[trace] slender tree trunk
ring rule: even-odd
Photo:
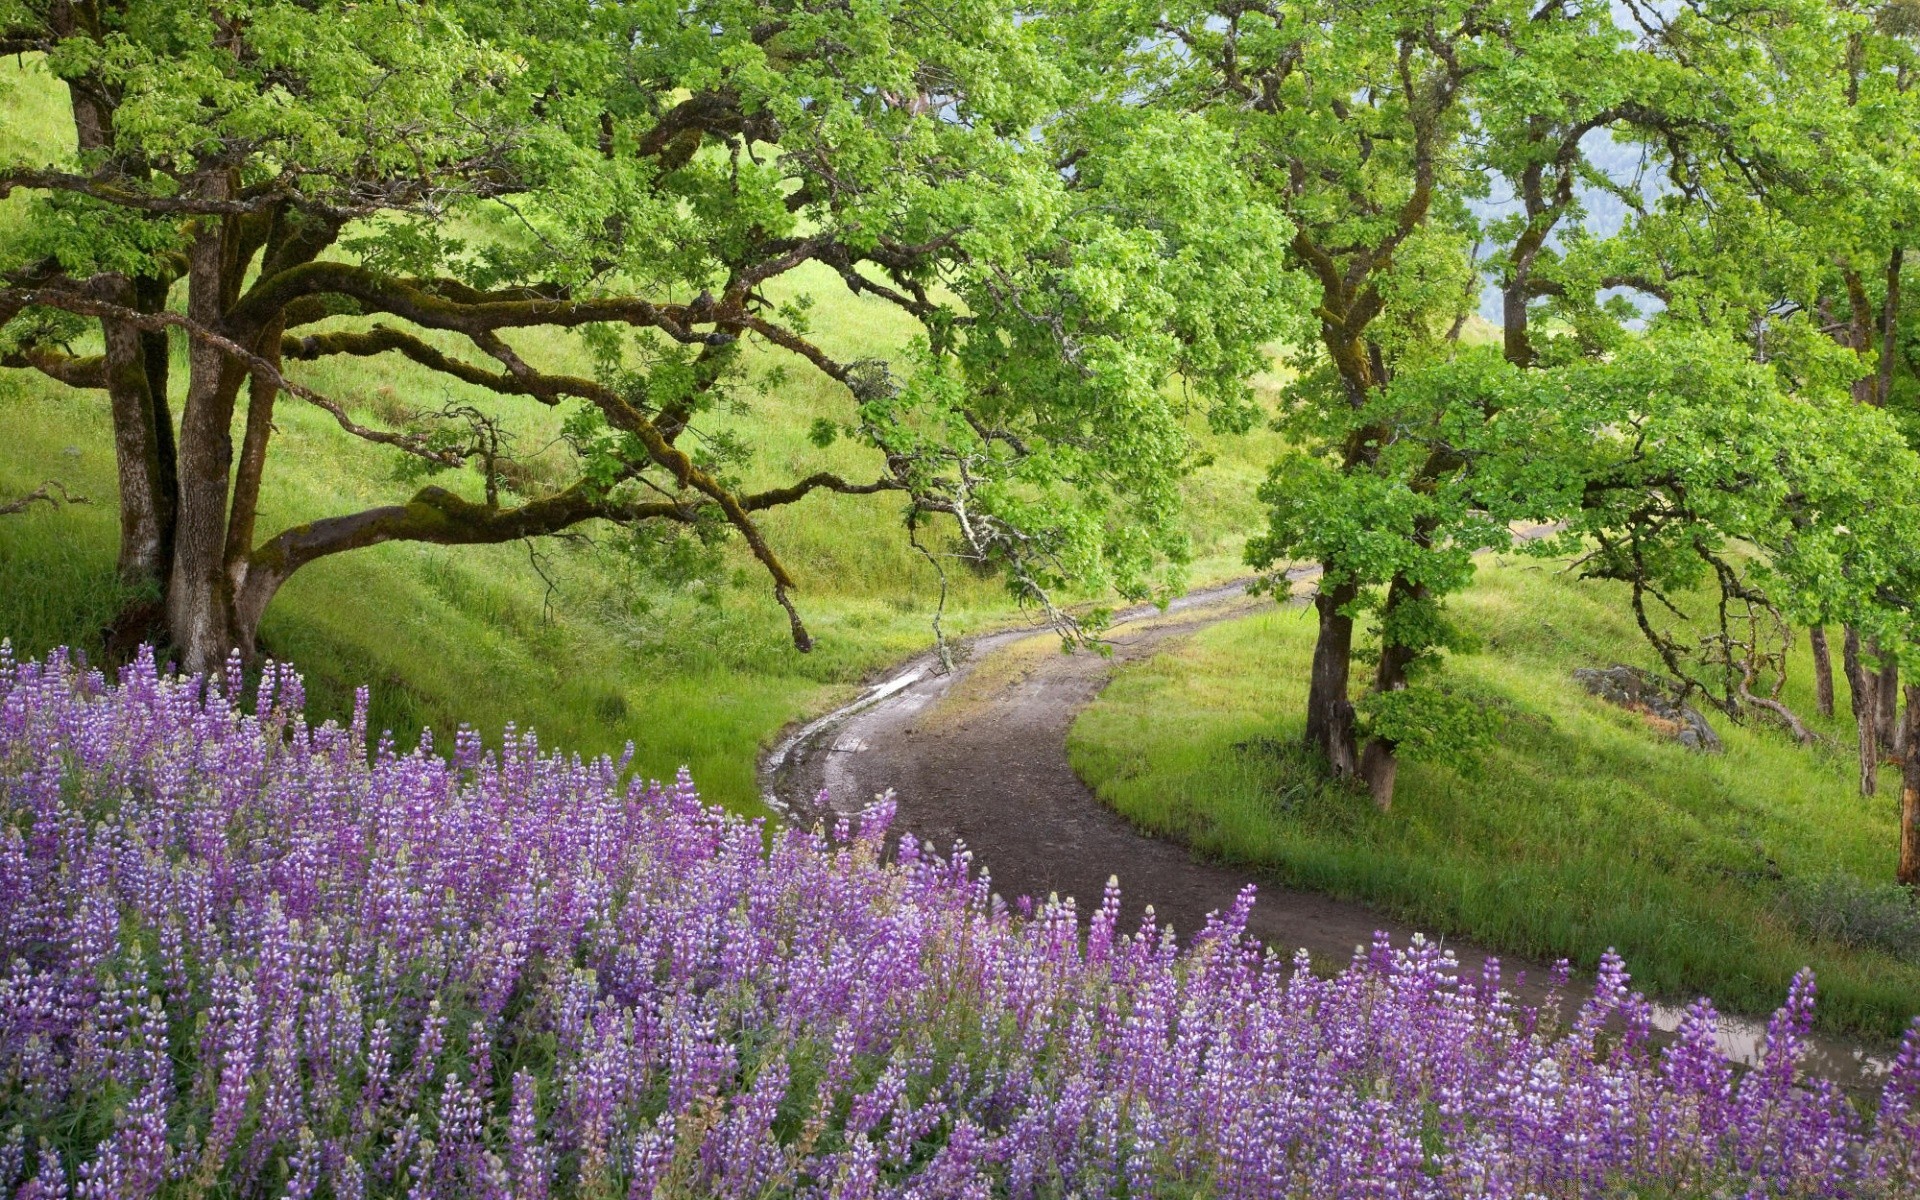
[[[231,639],[243,655],[250,659],[256,653],[258,626],[268,604],[283,578],[249,580],[254,568],[251,557],[258,515],[259,499],[272,429],[272,416],[278,388],[259,373],[251,376],[244,435],[234,483],[223,566],[231,605]],[[281,324],[274,320],[264,332],[256,351],[278,366]]]
[[[1877,404],[1885,405],[1890,400],[1895,358],[1898,351],[1897,339],[1904,251],[1904,247],[1895,247],[1890,254],[1885,277],[1886,294],[1882,305],[1879,354],[1875,392]]]
[[[1920,748],[1920,686],[1910,683],[1905,688],[1906,697],[1905,744],[1910,749],[1903,760],[1899,852],[1897,881],[1920,893],[1920,752],[1914,748]]]
[[[1844,335],[1836,331],[1835,337],[1851,348],[1862,358],[1875,348],[1876,322],[1862,276],[1855,270],[1847,269],[1842,272],[1850,312]],[[1878,391],[1879,373],[1864,371],[1851,384],[1852,396],[1856,403],[1878,406],[1883,400]]]
[[[1882,757],[1900,757],[1903,752],[1903,731],[1899,717],[1900,685],[1898,664],[1888,656],[1878,671],[1875,688],[1876,704],[1876,740]]]
[[[1375,694],[1403,690],[1408,686],[1408,670],[1414,657],[1412,649],[1390,640],[1394,614],[1405,605],[1427,599],[1428,593],[1424,586],[1413,584],[1397,574],[1390,583],[1382,623],[1389,636],[1382,648],[1373,686]],[[1397,777],[1397,744],[1389,739],[1374,736],[1366,743],[1360,760],[1360,772],[1377,807],[1384,811],[1391,808]]]
[[[1843,645],[1843,666],[1849,683],[1851,704],[1857,730],[1859,767],[1859,785],[1862,796],[1874,796],[1877,792],[1879,753],[1877,732],[1879,707],[1876,697],[1878,678],[1862,659],[1860,640],[1856,629],[1847,625]]]
[[[178,478],[177,447],[169,390],[171,375],[171,352],[168,334],[163,331],[141,331],[140,336],[149,399],[151,403],[158,486],[158,513],[161,527],[162,567],[159,578],[163,585],[171,570],[178,511]],[[166,306],[170,287],[165,279],[143,278],[135,281],[137,304],[142,311],[158,311]]]
[[[1816,707],[1821,716],[1832,718],[1835,711],[1833,672],[1829,644],[1824,627],[1814,626],[1809,629],[1809,639],[1812,650]]]
[[[1354,735],[1354,713],[1349,694],[1352,655],[1353,619],[1342,610],[1356,598],[1359,590],[1352,584],[1341,584],[1321,591],[1314,601],[1319,623],[1310,678],[1305,739],[1308,746],[1324,754],[1334,777],[1351,777],[1358,768]]]
[[[1885,293],[1879,316],[1878,362],[1871,392],[1872,403],[1884,407],[1891,398],[1894,358],[1898,348],[1897,341],[1904,248],[1896,247],[1890,252],[1885,274]],[[1889,657],[1880,667],[1876,690],[1876,735],[1880,754],[1903,756],[1906,732],[1898,716],[1900,693],[1898,665]]]
[[[1515,277],[1504,286],[1502,301],[1503,331],[1503,354],[1508,362],[1523,368],[1531,365],[1532,357],[1530,339],[1525,274],[1516,273]]]
[[[260,493],[271,434],[273,410],[278,390],[264,375],[257,373],[250,377],[247,413],[241,451],[235,476],[224,558],[233,591],[237,594],[243,585],[248,556],[253,547]],[[281,330],[280,322],[274,321],[263,333],[254,351],[278,367]]]

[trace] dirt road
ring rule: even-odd
[[[1305,947],[1322,969],[1337,969],[1379,929],[1403,945],[1415,931],[1362,905],[1275,886],[1245,872],[1204,861],[1178,845],[1140,833],[1104,803],[1071,771],[1064,746],[1070,725],[1121,665],[1151,655],[1173,639],[1274,603],[1234,584],[1195,592],[1161,611],[1149,608],[1123,613],[1109,632],[1113,655],[1062,654],[1057,636],[1046,628],[1013,630],[971,640],[953,672],[943,674],[933,653],[913,659],[853,702],[789,734],[763,761],[763,788],[769,805],[802,821],[855,813],[888,788],[897,794],[896,828],[910,831],[943,854],[962,841],[1010,904],[1023,894],[1042,901],[1050,892],[1078,898],[1083,912],[1098,902],[1110,876],[1122,886],[1124,929],[1134,928],[1148,905],[1185,940],[1250,883],[1260,887],[1249,930],[1266,944],[1286,952]],[[1808,1068],[1856,1086],[1869,1080],[1885,1057],[1879,1050],[1833,1039],[1817,1046]],[[1721,1041],[1730,1054],[1754,1062],[1765,1037],[1761,1023],[1728,1020]],[[1537,1001],[1546,971],[1538,964],[1510,963],[1529,972],[1526,998]],[[1486,953],[1470,944],[1451,944],[1465,966],[1477,970]],[[1681,1009],[1661,1007],[1662,1024],[1677,1024]]]
[[[1112,628],[1113,655],[1061,654],[1056,636],[1044,629],[1006,632],[973,641],[953,674],[941,674],[932,654],[915,660],[855,704],[803,729],[779,748],[768,762],[769,797],[802,814],[816,814],[815,799],[824,791],[834,809],[851,814],[891,787],[899,805],[897,824],[945,852],[956,840],[966,843],[1010,902],[1022,894],[1041,899],[1054,892],[1096,904],[1110,876],[1118,874],[1123,890],[1123,928],[1136,924],[1146,904],[1184,937],[1200,929],[1208,912],[1226,907],[1251,877],[1198,859],[1180,846],[1141,834],[1095,796],[1067,764],[1066,733],[1076,715],[1096,697],[1117,666],[1149,655],[1171,639],[1274,602],[1246,596],[1238,584],[1192,594],[1160,613],[1150,609]],[[1305,947],[1317,957],[1343,961],[1383,924],[1377,913],[1358,905],[1262,885],[1251,932],[1272,946]]]

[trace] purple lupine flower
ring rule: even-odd
[[[537,1107],[537,1084],[531,1073],[523,1070],[515,1073],[512,1082],[511,1113],[507,1139],[507,1165],[511,1182],[511,1195],[517,1200],[546,1200],[551,1182],[551,1166],[548,1148],[539,1138]]]
[[[1185,949],[1151,915],[1124,933],[1115,883],[1085,920],[1072,897],[1003,904],[969,853],[892,837],[890,797],[831,831],[771,830],[704,805],[684,773],[665,787],[625,779],[626,761],[564,757],[511,728],[496,749],[461,729],[447,758],[368,739],[364,690],[347,726],[307,723],[298,675],[270,664],[246,707],[237,668],[209,683],[163,675],[146,652],[112,685],[65,654],[20,663],[0,647],[0,1194],[33,1199],[181,1194],[562,1198],[579,1195],[784,1194],[841,1198],[1187,1194],[1233,1197],[1569,1197],[1609,1194],[1895,1197],[1920,1195],[1920,1024],[1910,1031],[1871,1119],[1799,1067],[1816,991],[1803,975],[1770,1027],[1766,1061],[1736,1083],[1703,1000],[1656,1053],[1648,1011],[1617,955],[1604,958],[1593,994],[1563,1028],[1557,1004],[1523,1009],[1492,962],[1471,978],[1436,943],[1377,940],[1331,979],[1248,938],[1251,892],[1211,918]]]

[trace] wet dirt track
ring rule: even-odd
[[[1361,904],[1275,886],[1248,872],[1205,861],[1176,844],[1140,833],[1096,796],[1067,763],[1066,738],[1072,722],[1120,667],[1217,622],[1250,615],[1274,602],[1233,583],[1192,593],[1161,611],[1148,607],[1121,614],[1108,632],[1113,654],[1060,653],[1057,635],[1043,627],[985,635],[966,644],[953,672],[944,674],[932,652],[908,661],[854,701],[788,734],[762,762],[763,789],[770,806],[804,822],[857,813],[881,793],[893,790],[899,810],[894,824],[944,853],[962,842],[1005,899],[1076,896],[1083,912],[1097,904],[1110,877],[1117,877],[1123,892],[1122,929],[1135,928],[1148,905],[1185,940],[1250,883],[1259,887],[1249,931],[1267,945],[1289,953],[1305,947],[1321,970],[1336,969],[1381,930],[1403,945],[1416,931]],[[1882,1060],[1880,1051],[1834,1038],[1813,1046],[1806,1068],[1857,1087],[1870,1081]],[[1737,1058],[1754,1062],[1765,1037],[1762,1023],[1726,1019],[1722,1045]],[[1508,963],[1507,976],[1528,968],[1524,1000],[1539,1001],[1546,972],[1538,964]],[[1465,967],[1476,972],[1487,953],[1469,944],[1449,942]],[[1681,1017],[1680,1005],[1661,1005],[1660,1024],[1670,1027]]]

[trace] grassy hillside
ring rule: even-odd
[[[765,531],[801,584],[795,596],[818,642],[810,656],[796,653],[760,569],[734,547],[721,586],[665,584],[645,564],[609,548],[552,541],[482,548],[388,545],[327,559],[299,573],[276,601],[262,632],[266,651],[300,665],[323,712],[344,712],[356,683],[374,684],[374,722],[410,745],[421,727],[470,723],[492,735],[508,720],[536,727],[550,741],[592,753],[634,740],[640,769],[661,774],[689,764],[707,795],[740,807],[754,806],[756,750],[788,720],[830,704],[870,670],[929,644],[938,579],[905,541],[898,497],[817,497],[765,517]],[[111,435],[104,398],[18,372],[0,372],[0,497],[16,496],[51,478],[94,500],[91,505],[0,519],[0,634],[28,655],[62,644],[97,650],[101,628],[123,601],[111,575],[116,542]],[[298,521],[404,499],[416,485],[395,479],[398,454],[347,438],[322,411],[283,399],[259,528],[266,534]],[[878,457],[843,443],[821,451],[806,436],[816,416],[845,417],[850,403],[838,384],[794,370],[780,385],[751,387],[727,427],[762,450],[748,481],[769,482],[825,466],[855,475],[878,474]],[[1216,463],[1189,480],[1201,576],[1237,571],[1239,532],[1253,525],[1252,489],[1273,445],[1260,436],[1215,443]],[[362,420],[393,419],[405,409],[436,409],[468,392],[391,356],[300,367],[300,379],[354,406]],[[826,349],[855,358],[884,354],[910,336],[911,324],[882,302],[853,298],[824,270],[790,286],[815,298],[814,328]],[[30,60],[0,64],[10,121],[0,129],[0,154],[60,161],[73,139],[57,89]],[[490,399],[527,457],[528,488],[537,490],[543,471],[557,473],[559,415],[533,402]],[[998,582],[954,570],[946,627],[951,632],[1019,619]],[[514,339],[524,354],[553,365],[586,362],[571,336],[536,332]],[[186,371],[176,342],[175,416]],[[0,204],[0,223],[26,199],[19,194]],[[457,485],[477,496],[476,480],[465,475]]]
[[[1456,658],[1451,668],[1465,694],[1506,714],[1503,730],[1472,772],[1403,763],[1392,813],[1378,813],[1364,792],[1322,785],[1296,749],[1314,628],[1310,612],[1294,607],[1216,627],[1156,659],[1127,667],[1073,728],[1069,750],[1076,769],[1134,823],[1295,885],[1367,901],[1428,927],[1541,960],[1564,955],[1590,967],[1609,945],[1621,949],[1642,985],[1671,996],[1708,992],[1725,1006],[1764,1012],[1777,1003],[1794,971],[1811,964],[1820,974],[1822,1018],[1835,1026],[1891,1035],[1920,1007],[1920,917],[1897,891],[1860,882],[1891,880],[1896,852],[1896,780],[1871,801],[1856,794],[1844,727],[1826,723],[1836,747],[1808,752],[1778,733],[1714,720],[1726,753],[1695,754],[1662,737],[1640,716],[1595,700],[1569,677],[1576,666],[1650,662],[1621,598],[1605,585],[1574,583],[1550,565],[1522,562],[1488,567],[1458,605],[1463,622],[1485,640],[1483,652]],[[1801,713],[1811,712],[1809,665],[1802,659],[1790,698]]]

